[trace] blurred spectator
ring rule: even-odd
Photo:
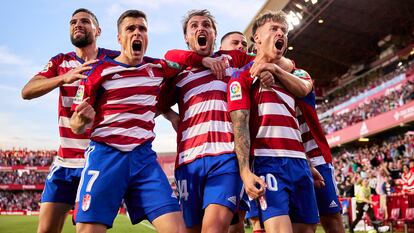
[[[0,191],[0,210],[5,211],[12,211],[23,210],[38,211],[39,209],[39,205],[41,196],[41,192],[39,191]]]
[[[14,149],[12,150],[0,150],[0,166],[13,166],[17,165],[36,166],[50,166],[53,161],[53,157],[57,155],[57,151],[53,150],[43,150],[33,151],[25,149]]]

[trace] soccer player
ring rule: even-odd
[[[106,55],[115,56],[119,53],[97,47],[96,42],[101,32],[98,21],[93,12],[83,8],[74,11],[70,20],[70,38],[72,43],[75,47],[75,51],[64,54],[60,53],[52,58],[50,60],[43,70],[33,77],[25,86],[22,91],[22,95],[23,99],[33,99],[44,95],[56,88],[59,88],[58,116],[60,140],[61,142],[58,154],[53,163],[50,173],[46,179],[41,201],[38,232],[61,232],[65,219],[67,213],[73,206],[75,202],[76,192],[79,182],[81,171],[84,165],[84,152],[89,141],[89,136],[88,132],[80,135],[73,134],[69,125],[69,119],[72,114],[71,107],[80,80],[87,77],[82,73],[91,69],[90,64],[96,62],[96,58],[101,59]]]
[[[296,115],[296,107],[295,96],[307,95],[312,85],[310,78],[305,71],[297,69],[293,71],[293,75],[280,68],[277,64],[282,57],[287,45],[287,30],[288,26],[285,13],[280,12],[266,12],[257,18],[253,27],[253,33],[257,51],[255,63],[267,66],[269,71],[279,79],[272,87],[263,87],[250,76],[269,75],[265,72],[253,75],[247,68],[244,72],[234,74],[228,85],[228,99],[230,115],[233,123],[236,151],[241,175],[247,194],[252,198],[260,200],[260,209],[266,232],[314,232],[319,221],[311,172],[307,162]],[[249,153],[254,156],[253,165],[254,173],[249,168]],[[302,78],[302,85],[297,85],[290,79],[297,79]],[[294,85],[293,92],[288,91],[284,86],[289,86],[289,90]],[[306,76],[302,76],[304,72]]]
[[[221,50],[239,50],[243,52],[247,52],[247,42],[246,38],[243,33],[242,33],[238,31],[233,31],[226,33],[221,39],[220,51]]]
[[[344,233],[344,229],[341,216],[341,207],[338,199],[335,180],[333,177],[332,157],[329,146],[319,122],[319,120],[315,108],[315,93],[312,91],[303,98],[297,98],[297,116],[299,123],[303,142],[306,154],[311,164],[320,174],[324,185],[317,184],[315,190],[319,213],[322,225],[326,233]],[[295,95],[301,96],[307,91],[298,91],[298,87],[300,87],[302,83],[297,79],[290,79],[297,84],[295,85],[286,85],[289,91],[296,93]],[[266,69],[261,64],[251,69],[252,75],[256,75]],[[306,73],[302,73],[301,76],[306,76]]]
[[[185,229],[178,202],[161,167],[157,162],[155,153],[151,148],[151,143],[155,135],[153,131],[159,87],[164,77],[170,77],[176,75],[180,70],[177,64],[169,63],[163,60],[144,57],[148,43],[148,29],[146,16],[143,12],[136,10],[128,10],[121,15],[118,20],[118,41],[121,45],[121,54],[114,59],[106,58],[95,66],[90,72],[87,80],[79,86],[73,107],[74,113],[70,121],[72,130],[77,133],[83,133],[91,122],[91,141],[85,153],[87,159],[80,182],[77,197],[77,205],[75,209],[75,220],[78,232],[106,232],[112,225],[122,200],[124,198],[132,224],[135,224],[147,218],[155,227],[158,232],[181,232]]]

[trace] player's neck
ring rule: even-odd
[[[142,58],[138,59],[134,59],[127,56],[121,53],[119,56],[114,59],[114,60],[123,64],[125,64],[131,66],[136,66],[140,64],[140,62],[141,64],[143,60]]]
[[[76,55],[80,58],[85,61],[93,60],[97,58],[98,53],[98,49],[95,43],[94,43],[82,48],[76,48]]]

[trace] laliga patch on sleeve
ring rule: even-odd
[[[53,64],[52,61],[49,61],[44,67],[42,71],[43,72],[47,72],[48,71],[50,67],[52,67]]]
[[[298,77],[305,78],[309,77],[308,76],[307,72],[301,69],[296,69],[295,71],[294,69],[293,75],[297,76]]]
[[[83,99],[85,86],[84,85],[80,85],[78,88],[76,95],[73,102],[75,104],[79,104],[81,103]]]
[[[167,65],[171,68],[177,69],[181,69],[181,68],[180,64],[177,63],[172,61],[166,60]]]
[[[238,81],[234,81],[236,82],[232,82],[229,89],[230,89],[230,100],[233,101],[242,99],[241,85],[240,84]]]

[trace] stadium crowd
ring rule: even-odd
[[[368,179],[372,194],[387,195],[398,192],[406,193],[414,191],[414,137],[410,132],[404,135],[394,136],[387,139],[381,143],[370,146],[357,147],[352,150],[342,150],[335,155],[333,163],[335,168],[335,175],[340,196],[345,197],[354,197],[354,186],[362,179]]]
[[[322,124],[324,130],[326,134],[329,134],[370,118],[389,111],[401,106],[414,99],[414,85],[412,82],[408,82],[403,88],[390,93],[389,95],[385,95],[367,102],[349,112],[341,114],[333,114],[329,117],[325,118]]]
[[[326,97],[326,101],[319,104],[317,110],[318,114],[321,114],[333,108],[338,105],[347,101],[354,97],[356,97],[361,94],[381,85],[403,73],[410,73],[414,72],[414,61],[411,61],[407,64],[399,67],[391,72],[385,72],[377,71],[370,73],[347,85],[339,89]]]
[[[0,191],[0,211],[16,211],[21,210],[38,211],[39,209],[39,205],[41,196],[41,192],[35,191],[16,191],[12,192],[8,191]]]
[[[46,178],[47,174],[48,173],[42,172],[33,171],[21,170],[13,170],[15,171],[5,172],[0,172],[0,184],[13,184],[30,185],[43,184]]]
[[[14,166],[18,165],[33,166],[50,166],[52,162],[55,155],[57,155],[57,151],[53,150],[37,150],[37,151],[25,149],[21,149],[3,150],[0,149],[0,166]]]

